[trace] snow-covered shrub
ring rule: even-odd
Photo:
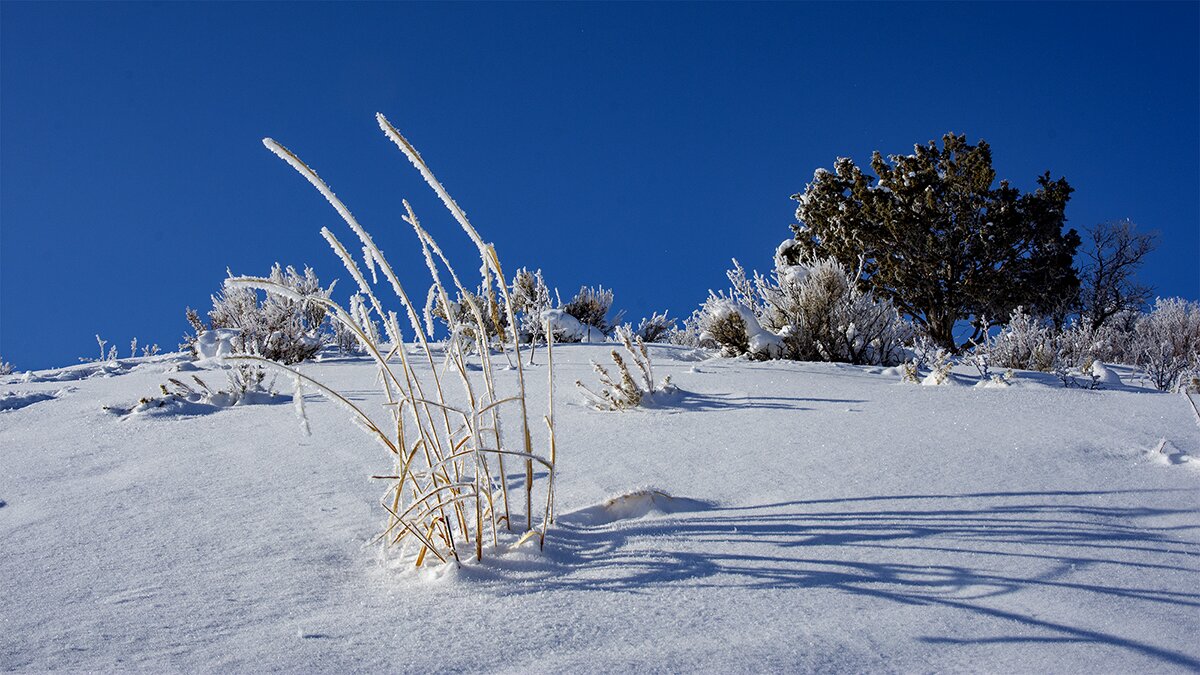
[[[1110,317],[1094,332],[1092,350],[1094,357],[1107,363],[1135,364],[1137,356],[1134,352],[1135,331],[1137,322],[1143,313],[1129,310],[1124,310]]]
[[[676,321],[668,316],[665,311],[660,314],[656,312],[647,318],[643,318],[639,323],[635,331],[636,335],[647,343],[653,343],[667,340],[669,336],[675,329]]]
[[[546,310],[543,314],[543,319],[553,335],[553,340],[557,342],[568,342],[572,343],[585,342],[606,342],[607,336],[600,329],[594,326],[584,324],[562,308]]]
[[[491,551],[502,547],[501,531],[516,529],[524,534],[511,543],[514,547],[532,539],[544,543],[547,524],[553,520],[556,445],[555,437],[552,353],[548,355],[548,411],[543,424],[531,424],[515,307],[494,247],[484,241],[411,144],[381,114],[376,117],[381,128],[422,175],[478,249],[482,281],[473,294],[500,298],[490,307],[471,302],[461,303],[473,322],[474,349],[470,352],[454,339],[435,363],[430,332],[421,320],[420,311],[373,240],[324,181],[297,156],[270,138],[263,143],[307,179],[330,203],[360,241],[371,282],[356,259],[329,229],[321,232],[364,296],[363,311],[381,324],[391,345],[401,347],[400,320],[406,317],[420,353],[388,350],[352,314],[326,296],[309,298],[356,335],[378,368],[378,382],[389,405],[364,410],[343,394],[287,366],[252,355],[227,357],[229,361],[255,363],[289,373],[296,381],[297,413],[303,414],[303,387],[313,388],[344,409],[388,453],[393,469],[378,478],[389,484],[382,501],[389,523],[378,539],[390,546],[404,544],[418,567],[430,556],[444,562],[459,562],[469,553],[481,560],[486,537]],[[432,237],[422,227],[406,201],[404,220],[413,227],[430,271],[437,302],[449,310],[452,294],[466,298],[469,293]],[[499,391],[488,342],[487,315],[502,312],[505,318],[492,323],[504,328],[515,353],[516,391]],[[288,285],[272,279],[247,277],[229,280],[229,287],[263,290],[284,300],[299,301],[306,298]],[[507,461],[524,464],[524,500],[510,500]],[[534,464],[546,469],[545,506],[533,505]],[[388,287],[400,300],[402,314],[385,309],[375,289]],[[446,377],[457,379],[467,399],[460,404],[445,400]],[[523,517],[517,521],[516,502],[524,502]],[[535,453],[534,440],[544,445],[545,451]]]
[[[14,371],[14,367],[11,363],[7,362],[0,358],[0,376],[4,376],[12,374]]]
[[[473,348],[479,341],[480,335],[484,338],[482,343],[490,348],[493,341],[501,340],[508,331],[507,317],[499,312],[494,298],[489,298],[484,290],[478,289],[472,290],[460,289],[452,300],[447,293],[443,298],[435,285],[430,288],[425,309],[426,327],[432,336],[433,331],[432,318],[436,318],[446,326],[452,341],[463,347]]]
[[[963,361],[975,368],[979,374],[981,381],[988,381],[991,377],[992,356],[991,351],[991,338],[986,334],[979,340],[969,340],[970,349],[963,356]]]
[[[1058,353],[1053,328],[1018,307],[1011,316],[1009,321],[990,342],[989,350],[991,362],[1000,367],[1049,372],[1053,370]]]
[[[264,384],[267,372],[261,365],[249,363],[239,363],[232,367],[227,373],[228,386],[227,390],[240,401],[250,398],[257,394],[273,394],[272,385]]]
[[[228,382],[226,388],[216,389],[196,375],[191,375],[193,385],[173,377],[159,385],[161,395],[144,397],[130,407],[114,406],[104,406],[107,411],[123,415],[145,413],[158,414],[176,412],[188,413],[202,412],[206,409],[274,402],[280,397],[269,384],[265,384],[266,372],[262,366],[251,363],[240,363],[229,369],[227,376]]]
[[[951,355],[945,349],[940,349],[931,361],[929,374],[921,381],[921,385],[932,386],[939,386],[952,382],[951,373],[953,362]]]
[[[1048,322],[1032,316],[1019,306],[995,336],[973,344],[971,359],[987,357],[992,364],[1011,369],[1033,370],[1055,374],[1066,387],[1079,386],[1091,389],[1098,388],[1103,384],[1092,366],[1097,360],[1097,333],[1088,319],[1076,319],[1060,329]]]
[[[277,262],[267,278],[271,283],[288,289],[292,294],[286,297],[269,292],[262,300],[255,289],[230,283],[232,272],[219,293],[211,297],[213,308],[209,313],[209,326],[204,326],[189,308],[189,322],[198,330],[196,338],[208,331],[224,329],[237,332],[231,341],[235,353],[257,355],[270,360],[291,365],[314,357],[325,343],[320,331],[326,315],[325,301],[329,300],[334,284],[323,289],[313,269],[306,266],[302,275],[293,267],[282,268]],[[190,345],[195,355],[199,356],[193,339]]]
[[[701,326],[703,315],[702,310],[697,309],[677,327],[671,329],[666,336],[667,342],[674,345],[696,348],[701,347],[701,338],[704,332]]]
[[[700,338],[700,344],[712,344],[720,348],[723,356],[740,356],[744,354],[758,360],[781,358],[784,354],[784,343],[780,336],[763,328],[751,309],[728,296],[712,294],[702,307],[699,325],[702,331]]]
[[[612,329],[612,325],[620,320],[619,316],[611,322],[607,317],[613,302],[613,295],[612,291],[601,286],[597,288],[583,286],[571,300],[561,307],[564,312],[579,321],[582,325],[596,329],[602,335],[608,335]],[[566,338],[562,341],[572,341]]]
[[[1134,349],[1136,362],[1157,389],[1164,391],[1187,386],[1182,380],[1200,365],[1200,303],[1179,298],[1160,298],[1156,302],[1151,312],[1141,317],[1135,326]]]
[[[150,345],[143,345],[141,348],[141,357],[149,357],[157,355],[160,351],[159,345],[155,344]],[[130,348],[130,357],[133,358],[138,357],[139,353],[138,348],[138,340],[135,336],[131,341]]]
[[[520,268],[514,275],[511,285],[511,292],[514,310],[517,314],[518,335],[522,341],[536,344],[546,340],[545,329],[545,313],[553,307],[550,290],[545,281],[541,269],[531,272],[525,268]]]
[[[654,378],[650,358],[644,340],[639,336],[634,336],[632,331],[627,325],[616,328],[616,336],[622,344],[637,368],[639,376],[635,378],[625,361],[617,350],[613,349],[610,354],[620,376],[616,380],[604,366],[592,361],[593,368],[598,374],[601,386],[598,394],[577,380],[576,384],[588,399],[590,404],[596,409],[612,411],[623,410],[639,406],[649,396],[672,388],[669,376],[657,383]]]
[[[95,359],[80,357],[80,362],[109,363],[116,363],[118,360],[118,352],[115,344],[108,347],[106,352],[107,340],[102,339],[100,335],[96,333],[95,338],[99,348],[99,356]]]
[[[934,359],[946,351],[924,332],[915,332],[914,336],[908,341],[906,351],[909,357],[906,363],[911,362],[918,370],[928,368]]]
[[[902,360],[904,344],[913,337],[912,326],[902,319],[890,301],[875,298],[872,293],[858,289],[853,274],[832,259],[814,263],[798,282],[797,305],[789,312],[800,317],[799,330],[793,328],[789,335],[799,358],[853,363],[894,365]],[[789,276],[794,279],[799,276],[793,271]]]
[[[854,275],[833,260],[824,260],[802,265],[785,265],[785,258],[777,253],[775,269],[769,278],[756,273],[751,280],[737,261],[727,275],[731,284],[730,291],[711,295],[701,310],[702,339],[711,339],[728,355],[749,354],[753,357],[895,365],[904,360],[904,345],[914,337],[911,325],[902,319],[891,303],[857,287]]]
[[[339,321],[331,321],[333,333],[333,344],[342,354],[365,354],[371,344],[378,344],[382,341],[379,330],[379,324],[371,318],[369,310],[361,293],[354,293],[349,300],[348,313],[357,326],[358,330],[353,330]],[[366,339],[358,337],[361,333]]]
[[[1182,374],[1178,380],[1177,390],[1181,393],[1191,394],[1192,393],[1200,393],[1200,365],[1188,369]]]

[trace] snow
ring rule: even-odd
[[[1091,369],[1091,373],[1099,385],[1107,387],[1121,387],[1122,381],[1118,373],[1113,370],[1101,361],[1098,360],[1093,362]]]
[[[211,329],[201,333],[196,337],[195,347],[200,358],[217,358],[235,353],[232,340],[240,335],[240,329]]]
[[[238,405],[195,414],[117,416],[102,410],[153,395],[184,360],[180,355],[124,360],[108,372],[94,364],[0,381],[0,390],[41,401],[0,412],[0,669],[293,671],[404,670],[806,672],[1185,672],[1200,669],[1200,461],[1200,423],[1183,396],[1149,392],[1128,376],[1121,388],[1069,389],[1024,372],[1007,388],[901,386],[895,372],[847,365],[714,359],[698,361],[695,350],[653,345],[654,368],[680,388],[672,400],[654,408],[605,413],[589,409],[567,384],[592,377],[589,360],[603,361],[611,345],[556,345],[559,518],[545,542],[487,552],[483,563],[410,569],[368,543],[384,523],[380,484],[367,476],[389,470],[389,460],[335,405],[311,392],[303,398],[312,436],[302,434],[291,405]],[[382,403],[369,361],[342,357],[304,365],[304,374],[346,391],[364,408]],[[194,373],[212,384],[225,380],[218,361],[200,361]],[[516,371],[497,372],[501,388],[515,389]],[[972,371],[956,368],[952,379],[973,383]],[[541,358],[526,377],[545,377]],[[546,409],[536,393],[529,409]]]
[[[602,343],[607,341],[607,336],[598,328],[583,323],[562,309],[547,309],[542,314],[542,322],[548,322],[557,339],[568,342]]]

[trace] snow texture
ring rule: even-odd
[[[76,379],[71,395],[52,397],[60,386],[44,372],[20,384],[21,396],[44,394],[43,401],[0,414],[0,670],[292,671],[727,672],[1196,672],[1200,663],[1200,470],[1200,424],[1184,397],[1136,388],[1064,389],[1052,375],[1019,373],[1012,388],[902,386],[882,369],[841,364],[713,359],[697,362],[694,350],[654,345],[654,366],[681,388],[672,403],[626,416],[592,411],[565,384],[590,375],[589,359],[605,360],[609,345],[556,345],[558,481],[557,517],[542,551],[533,540],[515,549],[489,550],[483,564],[410,568],[366,544],[381,530],[377,486],[365,476],[390,470],[391,461],[330,402],[311,393],[303,400],[313,435],[303,436],[290,405],[234,406],[211,416],[114,416],[101,407],[154,392],[181,360],[178,356],[131,362],[120,375]],[[346,358],[306,365],[304,373],[350,393],[364,407],[383,405],[369,360]],[[501,394],[516,390],[516,371],[497,372]],[[545,410],[544,394],[534,392],[529,409]],[[527,377],[545,376],[544,364],[527,368]],[[545,429],[535,429],[534,443],[545,448]],[[971,371],[958,368],[955,378],[973,382]]]

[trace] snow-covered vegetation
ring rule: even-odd
[[[640,335],[636,336],[627,324],[616,329],[617,337],[637,372],[636,377],[617,348],[610,351],[610,357],[618,372],[615,378],[606,367],[594,361],[592,365],[598,376],[601,385],[598,393],[577,379],[576,384],[585,395],[591,405],[597,409],[614,411],[630,409],[654,400],[656,396],[674,391],[669,375],[660,382],[656,381],[646,343]]]
[[[1102,327],[1096,329],[1087,317],[1079,318],[1061,329],[1044,319],[1035,318],[1018,308],[1007,323],[993,336],[972,344],[971,358],[987,358],[991,364],[1003,367],[1058,373],[1065,383],[1072,382],[1075,374],[1095,379],[1092,384],[1101,384],[1102,377],[1093,371],[1105,369],[1104,362],[1126,363],[1138,367],[1142,375],[1156,388],[1163,391],[1185,389],[1200,367],[1200,303],[1170,298],[1158,300],[1151,311],[1141,314],[1125,312],[1117,315]]]
[[[201,337],[208,333],[210,339],[219,334],[227,336],[232,353],[257,355],[269,360],[287,364],[298,363],[312,358],[327,341],[323,331],[326,315],[325,301],[329,300],[336,282],[323,289],[314,270],[306,266],[302,275],[291,265],[285,269],[276,263],[267,277],[273,285],[291,289],[289,296],[267,293],[262,297],[252,288],[231,283],[235,277],[231,272],[221,291],[211,297],[213,308],[208,314],[210,323],[206,325],[200,321],[197,313],[189,308],[186,314],[196,334],[187,338],[187,344],[198,357],[215,355],[206,353]]]
[[[731,283],[730,290],[711,294],[696,319],[700,329],[697,343],[717,345],[728,356],[746,355],[758,360],[781,358],[797,360],[894,365],[903,360],[904,346],[914,335],[913,327],[901,318],[891,302],[876,298],[872,292],[859,289],[855,275],[832,259],[790,264],[786,255],[794,242],[787,241],[780,246],[775,257],[775,267],[769,278],[757,273],[750,279],[737,261],[727,275]]]
[[[389,485],[380,502],[387,514],[387,525],[376,538],[390,548],[399,546],[399,558],[421,566],[429,555],[444,563],[484,557],[486,536],[492,554],[505,546],[517,546],[535,536],[542,543],[553,514],[556,449],[552,393],[547,396],[546,435],[536,434],[530,419],[515,308],[495,248],[484,241],[415,150],[382,115],[377,116],[379,127],[427,180],[476,247],[483,267],[478,293],[469,292],[433,237],[425,230],[407,202],[405,220],[413,229],[430,273],[437,304],[451,332],[440,353],[440,370],[428,335],[429,311],[423,326],[414,303],[372,238],[317,173],[288,149],[268,138],[263,143],[308,180],[339,214],[359,241],[373,282],[382,276],[397,298],[417,344],[419,356],[406,357],[399,313],[385,310],[375,286],[339,239],[327,228],[321,232],[358,287],[357,317],[334,302],[318,283],[299,287],[290,276],[265,278],[237,277],[226,282],[232,293],[248,289],[263,291],[283,305],[294,308],[318,307],[355,335],[378,369],[376,380],[387,403],[383,420],[354,402],[350,395],[260,355],[230,356],[233,361],[275,367],[294,377],[296,406],[304,429],[309,430],[302,394],[307,385],[339,404],[361,428],[392,456],[392,473],[373,477]],[[492,338],[510,342],[518,378],[516,391],[502,395],[497,388]],[[505,458],[524,467],[523,498],[510,499]],[[534,504],[535,465],[546,472],[540,505]],[[376,320],[385,327],[386,343],[367,329]],[[513,542],[502,544],[501,531],[525,533]],[[468,364],[472,352],[480,357],[478,376]],[[548,365],[547,388],[553,390],[553,367]],[[452,303],[445,280],[450,282],[458,300]],[[453,379],[462,389],[460,396],[449,390]],[[414,362],[423,362],[429,370],[419,371]],[[520,430],[516,442],[507,428]]]

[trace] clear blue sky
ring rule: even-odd
[[[258,142],[271,135],[305,157],[349,204],[422,297],[426,288],[420,256],[399,219],[401,198],[408,197],[431,230],[468,265],[464,240],[419,178],[377,129],[372,114],[382,110],[415,143],[487,238],[495,241],[507,268],[540,266],[565,296],[584,283],[611,286],[632,320],[660,308],[685,317],[723,278],[730,257],[764,270],[795,217],[791,196],[839,155],[865,162],[873,149],[899,154],[951,130],[990,141],[999,175],[1028,190],[1042,170],[1065,176],[1077,190],[1067,212],[1071,227],[1124,217],[1163,234],[1143,278],[1165,295],[1200,296],[1200,47],[1200,4],[864,4],[340,4],[4,3],[0,3],[0,356],[23,369],[64,365],[95,353],[94,333],[125,346],[131,337],[173,348],[185,330],[184,306],[206,309],[226,272],[264,274],[273,262],[314,266],[323,279],[346,276],[317,231],[341,222],[313,190]]]

